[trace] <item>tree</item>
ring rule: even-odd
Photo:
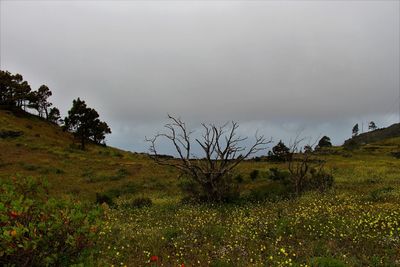
[[[29,84],[25,81],[23,81],[22,75],[18,74],[13,75],[9,72],[0,70],[0,105],[6,106],[9,108],[16,107],[21,108],[25,108],[26,101],[31,90]]]
[[[87,107],[86,102],[79,99],[73,100],[72,108],[68,112],[68,116],[64,120],[64,128],[73,133],[75,137],[79,139],[81,144],[81,149],[85,149],[85,144],[87,140],[91,140],[97,143],[99,143],[104,140],[106,134],[111,133],[111,130],[106,123],[99,120],[99,114],[94,109]]]
[[[305,145],[304,148],[304,153],[311,153],[313,150],[311,145]]]
[[[270,160],[275,161],[286,161],[289,159],[290,153],[290,149],[280,140],[277,145],[275,145],[272,149],[272,151],[269,151],[268,156]]]
[[[111,133],[111,129],[109,127],[106,123],[101,121],[97,119],[95,123],[95,127],[92,130],[93,141],[99,144],[104,141],[105,137],[106,134],[110,134]]]
[[[181,119],[168,115],[170,122],[165,125],[166,132],[159,133],[152,138],[145,138],[150,144],[150,152],[153,158],[158,164],[171,166],[179,170],[180,174],[188,179],[194,185],[189,188],[199,187],[198,195],[193,196],[200,199],[219,202],[228,200],[234,192],[233,177],[233,171],[235,167],[245,159],[261,150],[265,150],[265,145],[269,143],[263,136],[256,135],[253,145],[248,150],[241,144],[248,138],[243,138],[237,135],[237,130],[239,126],[236,122],[232,122],[229,129],[226,124],[222,126],[217,126],[213,124],[202,124],[203,130],[202,138],[196,138],[194,142],[190,141],[192,132],[187,129],[186,125]],[[172,159],[160,156],[156,147],[157,140],[164,138],[172,144],[179,156],[179,159]],[[195,143],[199,145],[204,157],[197,157],[192,154],[192,148]]]
[[[368,130],[369,129],[371,131],[373,131],[377,129],[377,126],[376,125],[372,120],[369,124]]]
[[[323,136],[319,141],[317,147],[318,148],[329,147],[333,146],[332,145],[330,138],[327,136]]]
[[[358,123],[356,124],[355,124],[352,130],[352,135],[353,137],[358,135],[359,129]]]
[[[55,107],[54,107],[52,108],[51,108],[48,114],[48,116],[47,120],[53,123],[58,124],[60,122],[61,118],[59,109]]]
[[[292,145],[291,145],[288,153],[290,154],[288,161],[289,179],[290,184],[296,196],[301,195],[304,191],[309,190],[318,190],[322,192],[326,191],[333,186],[334,179],[332,175],[326,172],[324,165],[324,161],[320,160],[316,158],[315,153],[301,152],[298,148],[300,144],[304,139],[299,139],[297,136],[296,138]],[[306,146],[311,147],[314,145],[307,145]]]
[[[30,96],[31,104],[30,102],[30,107],[35,109],[37,110],[40,117],[46,116],[46,120],[49,117],[48,110],[49,107],[52,106],[52,103],[48,102],[48,98],[52,95],[52,93],[49,88],[45,85],[41,85],[37,91],[32,92],[32,95]]]

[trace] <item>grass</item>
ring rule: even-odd
[[[158,255],[158,266],[179,266],[183,263],[187,266],[400,266],[400,162],[391,152],[400,151],[400,137],[368,145],[353,151],[335,147],[320,156],[335,179],[335,187],[326,194],[308,193],[296,199],[282,200],[278,197],[270,197],[284,189],[276,187],[270,180],[271,168],[286,169],[285,163],[276,163],[247,161],[239,166],[237,173],[241,178],[240,188],[243,195],[260,194],[251,201],[228,205],[182,204],[177,172],[172,169],[155,165],[146,155],[128,152],[109,147],[89,145],[85,152],[74,147],[72,135],[62,132],[59,128],[34,117],[15,117],[0,109],[0,130],[24,131],[24,135],[14,138],[0,139],[0,179],[9,179],[17,174],[42,177],[47,177],[51,186],[50,193],[56,196],[73,197],[95,204],[96,194],[110,194],[116,207],[110,208],[104,205],[105,214],[91,265],[99,266],[148,266],[151,255]]]

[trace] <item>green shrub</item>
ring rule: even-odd
[[[109,195],[106,193],[96,193],[96,203],[101,204],[105,203],[109,205],[110,206],[114,206],[113,197]]]
[[[385,187],[381,188],[371,191],[368,196],[369,200],[374,201],[380,201],[385,200],[385,198],[389,196],[391,192],[395,190],[394,189],[393,187]]]
[[[126,194],[131,194],[136,193],[138,189],[138,185],[132,182],[129,182],[119,187],[110,189],[104,192],[100,193],[96,193],[96,203],[100,204],[105,203],[106,203],[111,206],[114,206],[114,201],[112,200]]]
[[[135,198],[131,203],[131,207],[136,208],[149,207],[153,204],[151,199],[147,197],[138,197],[140,198]]]
[[[283,181],[287,179],[290,175],[291,174],[287,171],[281,170],[275,167],[269,169],[270,171],[269,179],[273,180],[274,181]]]
[[[21,167],[25,170],[30,171],[36,171],[40,169],[41,167],[37,165],[26,163],[20,163]]]
[[[316,169],[312,168],[310,171],[310,176],[308,180],[306,180],[307,184],[308,190],[317,190],[321,192],[324,192],[332,188],[333,184],[334,184],[334,180],[333,176],[325,171],[317,171]]]
[[[250,179],[253,181],[257,179],[259,175],[259,170],[256,169],[254,170],[250,173]]]
[[[100,210],[86,207],[83,203],[50,198],[48,194],[48,185],[41,180],[33,179],[13,178],[13,181],[3,181],[0,186],[0,265],[17,266],[65,266],[77,262],[94,244],[99,221]]]
[[[239,174],[235,176],[234,180],[238,183],[241,184],[239,183],[243,183],[244,180],[242,175],[240,174]]]
[[[251,190],[249,194],[244,196],[244,200],[245,199],[252,201],[262,201],[267,199],[272,201],[279,200],[292,196],[292,192],[291,187],[281,182],[275,181],[268,184],[259,186]]]
[[[327,257],[316,257],[311,260],[311,266],[314,267],[345,267],[348,266],[341,261],[333,258]]]
[[[217,259],[219,260],[216,260],[209,265],[212,267],[230,267],[234,266],[233,264],[223,260]]]

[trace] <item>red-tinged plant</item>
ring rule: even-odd
[[[10,217],[14,219],[18,217],[19,215],[19,213],[15,211],[11,211],[10,213]]]
[[[100,210],[87,207],[81,203],[74,203],[70,201],[55,199],[49,197],[46,184],[40,180],[19,177],[8,181],[0,181],[0,266],[69,266],[81,260],[82,255],[92,247],[96,239],[99,220]]]
[[[150,262],[157,262],[159,259],[159,257],[155,255],[154,255],[150,257]]]

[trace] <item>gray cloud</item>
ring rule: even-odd
[[[97,110],[113,129],[113,134],[108,138],[110,144],[127,149],[143,151],[147,146],[143,143],[144,136],[153,134],[162,127],[167,113],[179,114],[195,128],[199,122],[222,122],[234,120],[240,121],[244,134],[252,134],[257,128],[267,135],[288,140],[300,130],[315,137],[328,134],[337,145],[350,135],[352,125],[374,119],[381,126],[395,122],[399,91],[399,1],[220,1],[216,2],[206,1],[71,1],[1,1],[1,68],[21,73],[35,88],[44,83],[54,91],[53,101],[65,114],[74,98],[81,97]]]

